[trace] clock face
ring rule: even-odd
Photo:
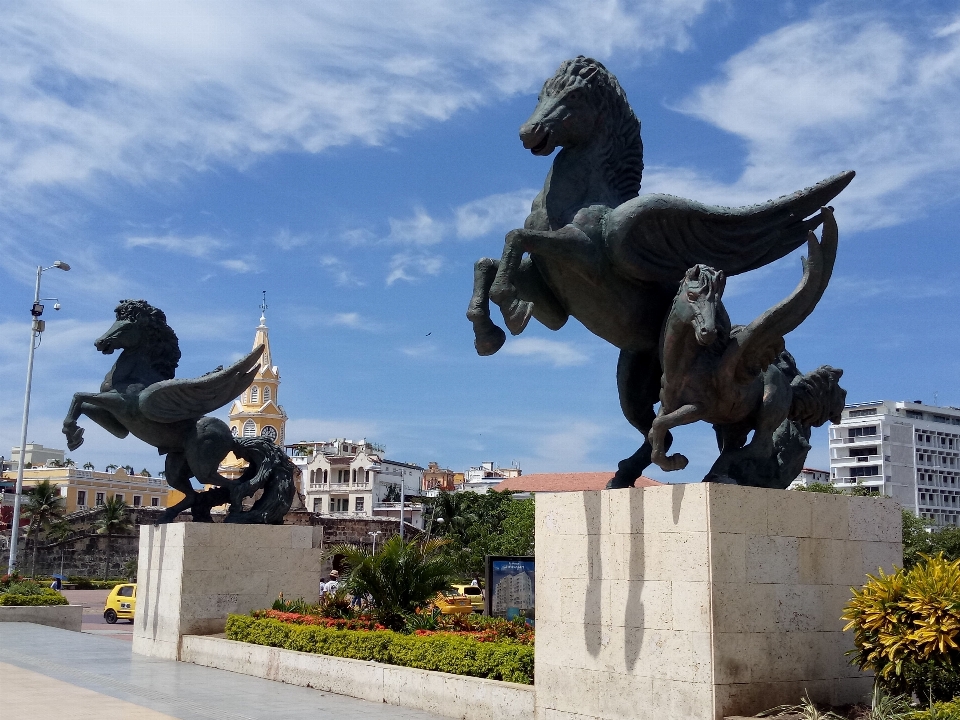
[[[276,440],[278,435],[276,429],[271,426],[265,426],[261,432],[261,436],[268,439],[272,441]]]

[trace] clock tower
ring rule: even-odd
[[[265,437],[282,447],[285,439],[285,426],[287,415],[278,401],[280,378],[278,367],[273,365],[268,329],[265,316],[266,306],[265,297],[261,307],[260,323],[256,329],[253,344],[254,348],[262,344],[264,349],[256,376],[249,388],[232,404],[229,415],[229,425],[234,436],[243,437]],[[239,460],[231,453],[225,459],[219,470],[226,477],[238,476],[246,466],[245,462]]]

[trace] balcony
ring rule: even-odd
[[[876,444],[881,442],[881,436],[883,441],[889,440],[889,436],[871,435],[851,438],[831,438],[829,442],[831,446],[858,444]]]
[[[841,457],[837,458],[837,457],[831,459],[831,465],[835,467],[844,467],[854,465],[861,463],[870,463],[879,464],[881,460],[881,456],[878,454],[874,454],[876,455]]]

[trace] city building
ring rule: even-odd
[[[163,478],[130,474],[122,467],[111,473],[79,469],[72,467],[44,467],[24,469],[23,491],[26,495],[34,485],[45,479],[56,485],[65,503],[66,513],[72,513],[102,505],[108,497],[118,497],[130,506],[167,507],[169,488]],[[16,472],[3,472],[3,480],[9,482],[16,481]]]
[[[465,474],[465,480],[460,490],[480,493],[484,493],[494,488],[506,479],[522,476],[522,470],[515,464],[508,468],[502,468],[496,467],[494,462],[488,460],[475,467],[471,467]]]
[[[928,406],[919,401],[876,401],[845,406],[841,423],[829,428],[831,482],[838,488],[848,489],[860,484],[897,499],[904,508],[937,525],[958,525],[960,513],[960,408]]]
[[[255,331],[253,349],[262,344],[264,349],[256,376],[250,387],[232,404],[229,414],[229,424],[234,435],[241,437],[265,437],[282,447],[285,441],[285,428],[287,416],[279,401],[280,372],[277,366],[273,365],[269,334],[265,316],[266,307],[264,303],[259,324]],[[225,477],[238,478],[248,463],[237,459],[231,452],[221,465],[220,471]]]
[[[25,456],[26,467],[36,467],[45,466],[49,463],[59,463],[61,466],[65,460],[65,451],[59,449],[47,448],[40,444],[27,442]],[[13,447],[11,450],[11,459],[7,465],[9,469],[15,470],[19,467],[20,455],[20,447]]]
[[[799,487],[808,487],[813,484],[826,484],[830,482],[830,471],[810,468],[805,467],[793,482],[789,485],[787,489],[796,489]]]
[[[449,469],[440,468],[437,462],[429,462],[428,467],[423,473],[422,494],[427,497],[435,497],[441,492],[455,492],[461,488],[466,480],[463,472],[455,472]]]
[[[301,472],[301,485],[307,509],[318,514],[363,517],[387,517],[400,518],[401,498],[403,498],[404,520],[419,528],[423,527],[421,503],[409,499],[420,495],[424,469],[418,465],[389,460],[384,457],[384,448],[364,439],[360,441],[340,438],[321,442],[301,442],[287,446],[288,455]]]

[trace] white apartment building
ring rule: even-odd
[[[808,487],[813,484],[817,484],[821,483],[825,484],[830,482],[830,471],[804,467],[801,472],[793,482],[786,488],[791,490],[800,487]]]
[[[829,428],[831,482],[839,488],[850,488],[859,483],[898,500],[904,508],[937,525],[960,525],[960,409],[925,405],[921,402],[878,401],[845,406],[841,423]]]
[[[482,494],[494,488],[506,479],[522,476],[522,472],[518,466],[514,465],[508,468],[502,468],[496,467],[494,462],[486,461],[475,467],[470,467],[464,474],[465,482],[457,491],[468,491]]]
[[[417,465],[384,459],[384,448],[366,440],[357,441],[341,438],[322,442],[302,442],[286,446],[289,457],[302,472],[301,483],[307,509],[325,515],[363,517],[393,517],[399,521],[402,496],[405,520],[419,528],[423,527],[421,504],[407,499],[420,495],[423,468]]]

